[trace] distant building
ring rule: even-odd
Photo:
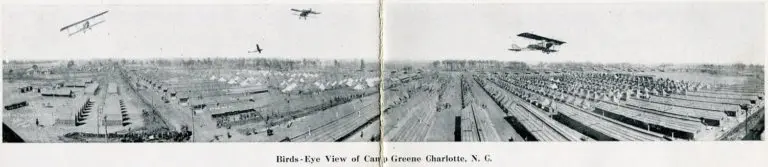
[[[217,122],[217,127],[222,127],[230,125],[235,125],[240,124],[256,119],[264,119],[258,111],[252,106],[230,106],[232,107],[215,108],[209,110],[213,119]]]
[[[71,90],[57,89],[59,90],[45,90],[41,92],[42,97],[43,96],[56,97],[66,97],[73,98],[74,96],[74,92]]]
[[[96,84],[92,84],[86,87],[85,92],[85,94],[97,95],[98,91],[100,88],[98,83],[94,83]]]
[[[64,84],[64,87],[73,88],[85,88],[86,86],[85,82],[69,82]]]
[[[5,110],[12,110],[28,106],[28,102],[24,99],[11,99],[5,100],[4,98],[4,102],[3,102]]]
[[[27,86],[23,86],[19,88],[20,92],[21,93],[25,93],[29,92],[33,90],[33,87],[28,85]]]
[[[55,81],[51,83],[54,87],[64,87],[65,83],[63,80],[58,80],[60,81]]]
[[[266,87],[260,86],[254,86],[250,87],[247,87],[231,88],[227,90],[228,93],[226,94],[242,94],[246,95],[255,94],[264,93],[268,92],[268,89]]]
[[[179,96],[178,98],[180,103],[188,103],[189,99],[190,99],[189,96]]]

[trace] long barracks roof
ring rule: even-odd
[[[46,94],[63,95],[70,95],[68,94],[73,93],[73,91],[68,89],[58,89],[54,90],[41,90],[41,94]]]
[[[723,119],[728,116],[723,112],[718,112],[702,110],[676,106],[672,105],[667,102],[658,102],[653,103],[640,101],[632,99],[627,100],[629,101],[625,101],[625,104],[636,107],[666,113],[680,117],[701,118],[709,119],[714,120],[719,120]]]
[[[161,90],[167,90],[173,92],[173,91],[177,92],[194,91],[208,90],[221,89],[225,89],[229,87],[229,85],[197,85],[193,86],[179,87],[169,88],[165,86],[160,86],[162,87]]]
[[[234,95],[253,92],[265,92],[269,90],[265,87],[259,87],[256,86],[252,87],[247,87],[228,89],[224,89],[220,88],[216,89],[208,89],[197,91],[190,90],[186,91],[176,91],[177,93],[176,97],[185,97],[196,96],[205,98],[208,97],[221,96]]]
[[[260,107],[253,105],[228,105],[224,107],[211,108],[207,110],[213,115],[211,116],[217,116],[231,114],[235,114],[251,110],[256,110]]]
[[[188,103],[189,103],[189,106],[194,106],[198,105],[224,103],[230,103],[234,101],[247,100],[251,99],[250,98],[246,98],[238,99],[237,97],[225,96],[219,96],[217,97],[212,97],[201,99],[190,99]]]
[[[100,88],[99,87],[99,83],[94,83],[89,85],[88,85],[85,90],[88,93],[95,93],[96,89]]]
[[[226,84],[216,81],[205,81],[201,82],[191,82],[173,83],[163,82],[161,87],[165,88],[169,88],[171,89],[176,88],[193,87],[197,87],[216,86],[222,86],[226,85]]]
[[[250,86],[246,87],[235,87],[228,89],[227,88],[228,93],[236,94],[239,93],[245,93],[260,92],[264,91],[265,92],[268,90],[267,87],[263,86]]]
[[[634,119],[642,121],[647,123],[665,127],[681,131],[695,134],[704,127],[704,124],[698,122],[688,121],[662,116],[657,115],[634,110],[621,107],[614,106],[607,103],[600,102],[596,104],[596,108],[600,108],[602,110],[616,114],[621,115],[625,117]]]

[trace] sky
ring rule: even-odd
[[[2,21],[3,57],[10,60],[88,59],[93,58],[133,58],[144,59],[161,57],[172,58],[231,57],[309,58],[314,59],[355,59],[378,60],[379,32],[378,5],[374,2],[368,3],[269,4],[246,5],[152,5],[76,6],[72,5],[22,6],[4,6],[2,13]],[[59,32],[60,28],[106,10],[111,11],[104,15],[105,22],[94,27],[90,31],[70,36],[65,32]],[[304,9],[309,7],[322,13],[301,21],[290,8]],[[246,52],[254,49],[257,43],[263,50],[261,55]]]
[[[396,61],[458,59],[484,59],[509,61],[544,62],[561,62],[566,61],[608,63],[733,63],[738,62],[760,64],[765,63],[765,20],[764,5],[755,3],[654,3],[650,2],[642,3],[595,4],[589,3],[574,4],[552,3],[528,4],[520,3],[513,4],[485,3],[474,4],[466,3],[418,3],[392,2],[385,5],[384,33],[385,61]],[[536,41],[516,37],[521,32],[529,32],[567,42],[558,48],[560,52],[547,55],[540,52],[511,52],[507,50],[512,43],[523,47]]]

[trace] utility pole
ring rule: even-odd
[[[195,140],[195,131],[196,133],[195,128],[196,128],[195,125],[196,127],[195,122],[196,122],[194,110],[190,110],[192,111],[192,127],[191,142],[194,142]]]
[[[100,118],[100,112],[99,114],[97,110],[96,122],[97,120],[97,129],[96,134],[99,134],[100,133],[100,129],[101,123],[99,116]]]
[[[104,125],[105,132],[105,142],[108,142],[108,132],[106,124],[107,118],[106,114],[104,117],[105,124],[104,122],[105,126]]]

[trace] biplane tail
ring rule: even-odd
[[[524,49],[519,46],[515,44],[511,44],[511,47],[507,50],[514,51],[521,51]]]

